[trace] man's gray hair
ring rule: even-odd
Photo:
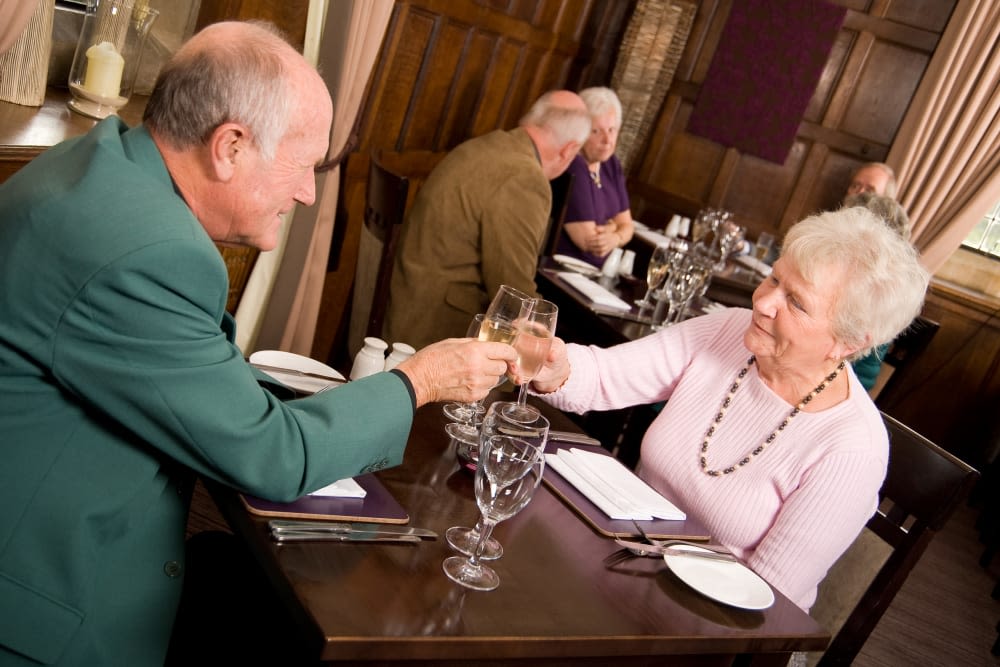
[[[868,209],[880,217],[893,229],[905,239],[909,240],[911,233],[911,226],[909,218],[903,206],[892,197],[879,195],[872,192],[862,192],[845,197],[844,207],[862,206]]]
[[[585,108],[575,106],[571,107],[561,105],[553,101],[554,91],[550,91],[542,95],[531,107],[521,120],[520,125],[530,125],[544,129],[551,135],[555,144],[560,147],[572,141],[581,145],[586,142],[591,130],[591,121],[590,116]]]
[[[787,233],[782,244],[781,257],[789,259],[806,280],[812,283],[821,283],[831,270],[842,268],[844,272],[833,308],[833,336],[843,343],[865,346],[851,357],[860,359],[874,348],[895,338],[920,314],[930,275],[921,264],[915,248],[866,207],[851,207],[812,216],[792,226]],[[864,342],[866,334],[872,336],[866,347]]]
[[[622,105],[616,93],[611,89],[607,87],[591,87],[580,91],[579,95],[587,107],[592,118],[605,115],[610,112],[614,112],[615,116],[614,127],[620,130],[622,123]]]
[[[144,112],[143,123],[175,148],[185,149],[204,144],[218,127],[228,121],[245,125],[265,160],[272,160],[289,124],[296,96],[289,85],[282,51],[289,46],[277,29],[265,22],[251,22],[258,29],[249,32],[247,38],[238,42],[225,42],[195,49],[182,49],[162,69]]]
[[[883,195],[888,197],[895,198],[898,190],[898,185],[896,175],[894,171],[888,164],[881,162],[869,162],[860,166],[855,170],[854,174],[865,168],[877,168],[881,170],[886,174],[888,178]]]

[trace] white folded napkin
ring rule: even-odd
[[[668,238],[666,235],[659,231],[647,229],[642,229],[636,228],[634,234],[654,245],[662,244],[667,242]]]
[[[624,310],[631,310],[631,305],[624,301],[602,286],[580,274],[571,272],[559,272],[558,276],[565,282],[581,293],[594,303],[603,307]]]
[[[766,277],[770,276],[772,268],[771,266],[753,256],[747,255],[741,255],[734,258],[734,261]]]
[[[362,487],[352,478],[346,478],[335,482],[319,489],[309,494],[310,496],[333,497],[356,498],[364,498],[366,495],[366,490]]]
[[[556,454],[546,454],[546,464],[554,469],[612,519],[651,520],[655,518],[671,520],[684,520],[686,515],[611,456],[574,448],[559,450]]]

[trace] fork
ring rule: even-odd
[[[730,551],[724,547],[707,543],[689,541],[680,539],[675,539],[659,540],[651,538],[637,521],[633,520],[632,522],[645,541],[654,546],[661,547],[667,547],[679,545],[686,545],[698,547],[713,552],[731,555]]]

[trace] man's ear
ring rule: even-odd
[[[211,134],[208,142],[209,158],[212,171],[215,178],[226,183],[234,177],[238,162],[249,158],[250,140],[249,133],[243,125],[232,122],[227,122],[217,127]]]
[[[579,152],[582,146],[579,142],[572,141],[565,144],[559,152],[560,158],[564,161],[572,160]]]

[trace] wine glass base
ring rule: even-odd
[[[445,416],[451,421],[461,423],[470,422],[476,417],[485,412],[485,408],[480,405],[474,408],[467,404],[457,403],[446,403],[442,410]]]
[[[652,301],[644,299],[634,300],[634,304],[641,309],[655,308],[656,303]]]
[[[475,472],[478,463],[479,435],[479,430],[468,424],[452,423],[445,426],[446,432],[455,443],[456,456],[461,466],[470,471]]]
[[[539,417],[540,413],[536,408],[529,406],[514,405],[505,407],[503,413],[506,417],[517,422],[530,423],[534,421]]]
[[[448,529],[445,534],[446,540],[452,548],[468,556],[472,555],[478,543],[479,533],[473,528],[455,526]],[[490,536],[485,543],[479,560],[497,560],[503,555],[502,545],[495,539]]]
[[[463,586],[474,590],[485,591],[490,591],[495,589],[499,586],[500,580],[496,572],[489,567],[481,564],[475,565],[467,558],[463,556],[452,556],[443,561],[442,568],[447,576],[453,581]]]

